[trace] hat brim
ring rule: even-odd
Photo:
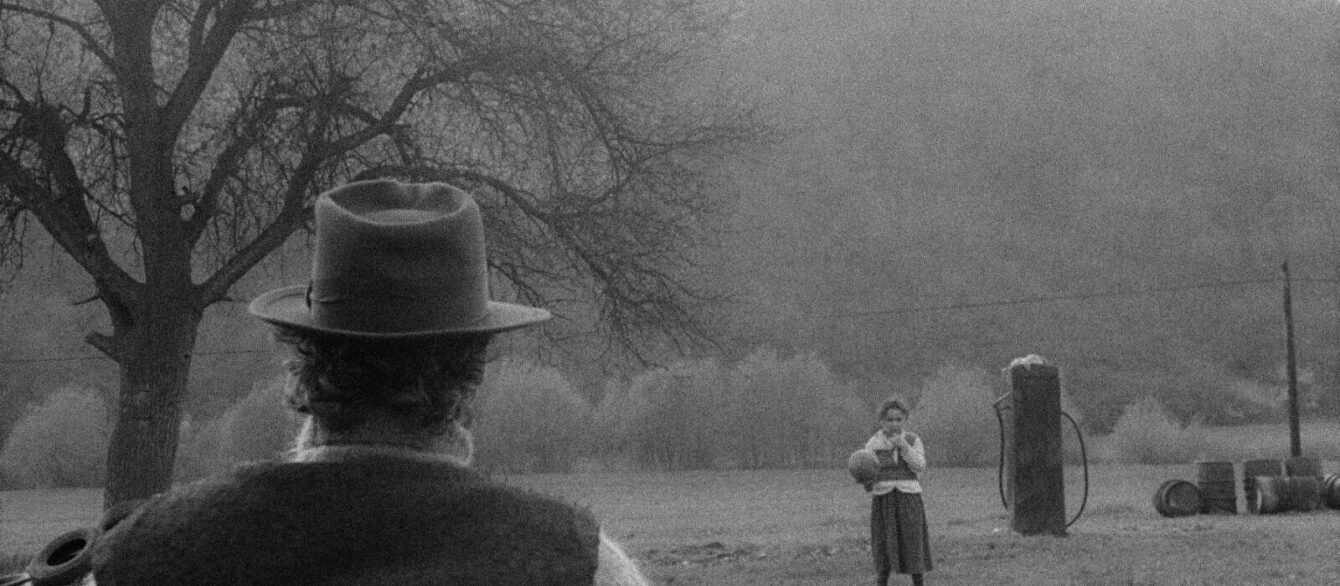
[[[269,291],[253,299],[248,308],[251,314],[266,322],[315,333],[364,338],[389,339],[495,333],[521,328],[548,320],[553,316],[546,309],[504,302],[488,301],[486,318],[467,326],[398,332],[370,332],[329,328],[312,323],[311,314],[306,303],[307,285],[296,285]]]

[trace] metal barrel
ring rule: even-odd
[[[1201,513],[1218,513],[1237,514],[1236,482],[1234,472],[1234,463],[1230,461],[1199,461],[1197,465],[1197,486],[1201,492]]]
[[[1321,499],[1324,505],[1333,509],[1340,509],[1340,474],[1332,473],[1324,477],[1320,487]]]
[[[1319,458],[1312,456],[1297,456],[1288,458],[1284,460],[1285,476],[1302,477],[1321,477]]]
[[[1244,461],[1242,467],[1243,491],[1247,511],[1251,513],[1257,513],[1258,499],[1255,478],[1259,476],[1276,477],[1281,475],[1281,461],[1277,459],[1253,459]]]
[[[1271,514],[1291,511],[1308,512],[1320,508],[1322,502],[1321,483],[1315,476],[1259,476],[1255,478],[1258,494],[1257,514]]]
[[[1287,477],[1279,476],[1257,476],[1254,481],[1257,493],[1257,504],[1254,512],[1261,514],[1273,514],[1293,510],[1292,497],[1292,490]]]
[[[1177,517],[1197,514],[1201,508],[1201,499],[1200,492],[1196,485],[1188,481],[1177,479],[1164,481],[1159,487],[1152,498],[1155,510],[1165,517]]]

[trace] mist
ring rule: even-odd
[[[1340,287],[1335,254],[1340,250],[1337,110],[1340,106],[1340,9],[1334,2],[1154,1],[1015,1],[737,0],[728,50],[698,73],[705,87],[744,96],[777,128],[776,140],[721,162],[716,176],[726,217],[719,241],[697,254],[697,276],[733,299],[708,313],[720,346],[697,352],[735,361],[763,347],[788,355],[812,353],[867,399],[894,392],[912,394],[946,364],[993,370],[1024,354],[1039,353],[1061,367],[1068,393],[1092,425],[1109,428],[1123,407],[1152,394],[1178,415],[1225,423],[1276,416],[1284,362],[1280,264],[1287,260],[1293,271],[1299,355],[1307,414],[1340,413]],[[80,340],[103,319],[92,305],[68,305],[91,291],[71,264],[56,257],[32,263],[0,299],[8,335],[0,350],[8,358],[93,354]],[[197,409],[218,412],[264,374],[276,372],[275,360],[263,352],[197,359],[192,394]],[[13,407],[71,380],[114,386],[109,362],[6,363],[4,406]],[[231,342],[244,350],[266,349],[264,328],[233,304],[213,309],[200,336],[203,352]],[[277,260],[234,292],[240,296],[303,274],[303,261]]]
[[[739,198],[734,230],[720,251],[718,277],[730,283],[739,298],[726,329],[740,350],[759,344],[818,351],[839,373],[871,384],[871,393],[912,390],[940,366],[954,361],[998,370],[1015,357],[1038,352],[1063,368],[1071,395],[1101,425],[1135,399],[1152,393],[1185,418],[1198,414],[1227,422],[1243,415],[1214,411],[1217,398],[1250,387],[1268,395],[1283,383],[1282,261],[1291,264],[1300,355],[1308,404],[1322,410],[1336,403],[1337,307],[1336,107],[1340,11],[1330,2],[967,2],[749,2],[739,17],[738,47],[724,67],[756,94],[787,131],[779,143],[730,165],[727,183]]]

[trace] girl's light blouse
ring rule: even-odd
[[[926,462],[924,452],[924,447],[919,436],[913,435],[914,441],[910,442],[910,449],[893,452],[896,458],[903,457],[911,470],[919,475],[926,470]],[[922,488],[917,478],[908,480],[885,480],[875,483],[870,491],[872,495],[882,495],[896,490],[906,493],[922,493]],[[880,429],[867,442],[865,448],[869,450],[888,450],[894,447],[893,440]],[[906,431],[899,434],[907,438]]]

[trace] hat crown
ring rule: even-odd
[[[292,289],[271,292],[252,302],[252,313],[275,323],[333,333],[367,336],[392,336],[499,331],[548,319],[548,312],[537,308],[492,302],[489,295],[487,258],[481,213],[474,199],[460,189],[443,183],[413,184],[382,180],[351,183],[322,194],[315,203],[316,241],[310,282],[301,308],[293,308]]]
[[[310,302],[314,323],[335,329],[383,333],[410,331],[428,325],[467,327],[480,323],[486,316],[489,295],[483,229],[477,203],[461,190],[444,184],[409,185],[390,181],[353,183],[329,192],[316,205],[317,241],[312,270]]]

